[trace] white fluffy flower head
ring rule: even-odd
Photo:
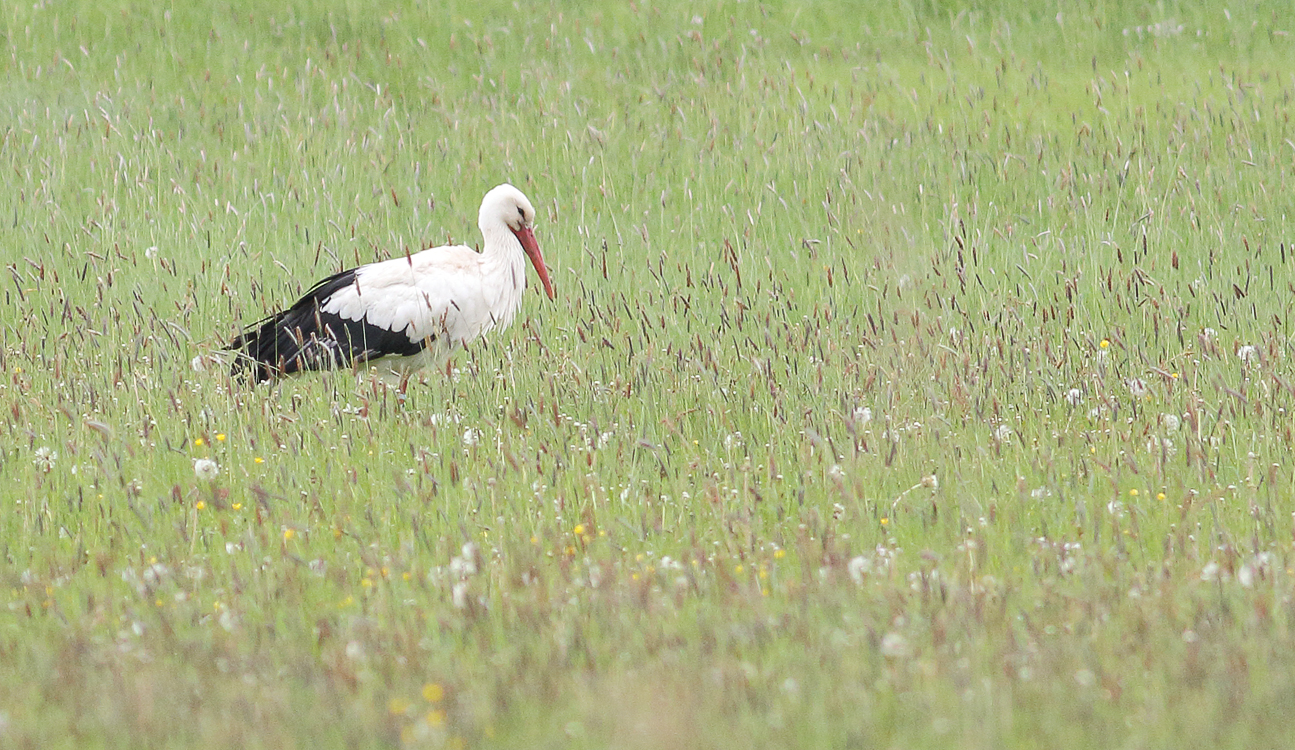
[[[214,460],[206,458],[194,459],[193,467],[194,473],[199,480],[207,482],[213,481],[219,474],[219,466]]]

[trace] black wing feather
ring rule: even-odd
[[[303,371],[351,367],[364,362],[386,356],[411,356],[423,350],[432,339],[411,340],[403,331],[394,331],[370,323],[366,320],[349,320],[321,310],[331,295],[356,283],[356,269],[349,269],[321,280],[290,307],[253,324],[233,339],[227,349],[238,352],[231,369],[235,376],[250,368],[258,382]]]

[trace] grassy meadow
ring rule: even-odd
[[[1206,7],[1171,2],[825,3],[175,2],[29,0],[0,7],[0,415],[0,746],[18,748],[722,748],[1282,747],[1295,730],[1295,235],[1289,225],[1295,152],[1295,23],[1285,2]],[[475,214],[485,190],[506,180],[530,195],[558,299],[529,290],[517,322],[411,386],[408,400],[344,371],[256,387],[229,378],[219,352],[233,334],[336,270],[451,241],[479,243]]]

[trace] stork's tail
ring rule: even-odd
[[[281,313],[256,323],[236,336],[225,349],[234,353],[231,369],[231,375],[241,378],[250,377],[257,383],[269,381],[284,374],[283,361],[291,361],[292,354],[281,350],[279,344],[279,323],[284,314]]]

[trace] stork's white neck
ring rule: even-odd
[[[482,222],[480,228],[483,239],[483,254],[494,256],[509,256],[514,255],[524,259],[523,249],[519,240],[509,227],[501,222]]]

